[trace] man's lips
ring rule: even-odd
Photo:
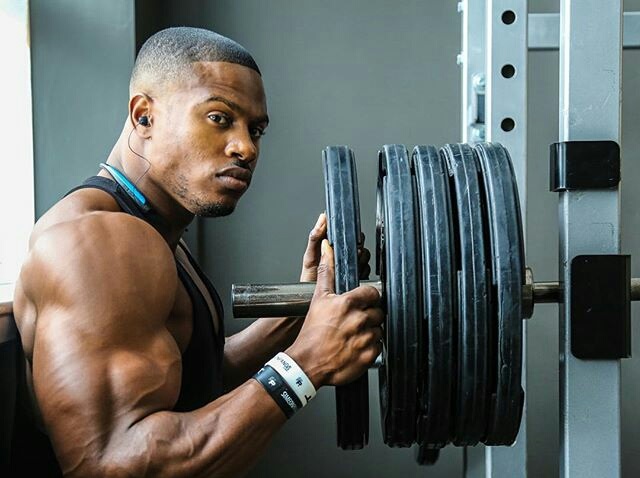
[[[232,167],[221,170],[217,175],[229,189],[239,190],[243,191],[247,189],[251,181],[252,173],[250,170],[237,167]]]

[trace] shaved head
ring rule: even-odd
[[[143,45],[137,57],[133,70],[130,83],[130,93],[143,90],[151,92],[175,83],[192,71],[192,64],[198,62],[224,62],[237,64],[248,67],[260,74],[259,68],[251,55],[243,46],[228,38],[206,29],[187,27],[175,27],[159,31],[150,37]]]
[[[228,215],[249,186],[259,154],[260,139],[269,123],[263,82],[259,68],[249,52],[235,41],[206,29],[179,27],[162,30],[150,37],[141,48],[133,69],[130,85],[129,113],[122,137],[124,152],[131,152],[130,169],[135,167],[145,180],[166,193],[189,213],[204,216]]]

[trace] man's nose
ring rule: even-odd
[[[251,162],[257,160],[257,148],[250,135],[247,131],[233,136],[228,143],[226,149],[226,153],[227,155],[238,159],[245,162]]]

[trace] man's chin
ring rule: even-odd
[[[230,215],[235,209],[235,204],[229,205],[230,204],[214,203],[212,204],[204,205],[200,205],[195,212],[195,215],[199,217],[209,218],[216,217],[222,217]]]

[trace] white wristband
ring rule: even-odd
[[[283,352],[280,352],[266,364],[275,369],[282,377],[296,394],[304,407],[316,394],[316,389],[305,373],[292,358]]]

